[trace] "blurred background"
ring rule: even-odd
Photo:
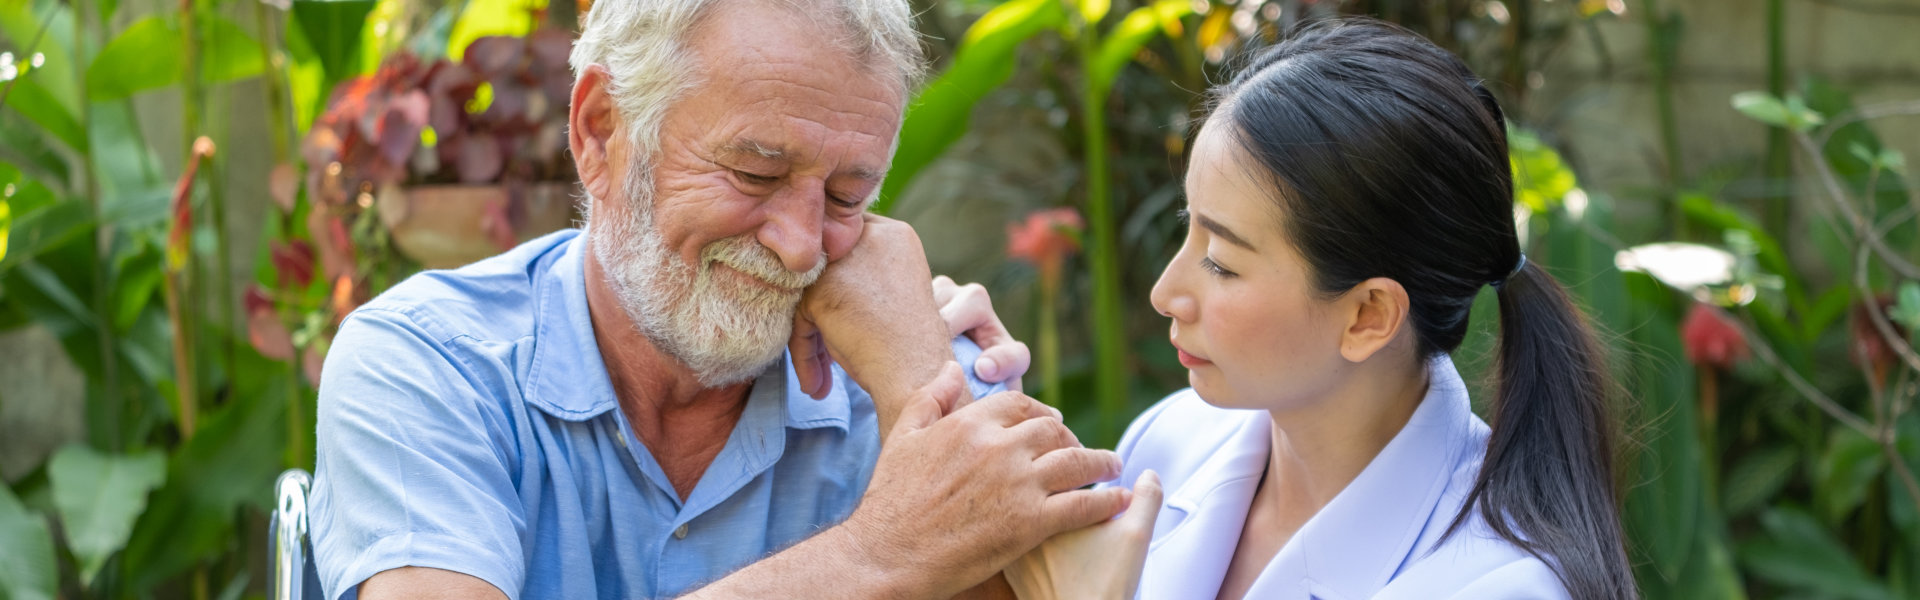
[[[1920,367],[1920,201],[1906,159],[1920,148],[1920,2],[1909,0],[915,0],[935,73],[912,106],[878,210],[915,224],[937,272],[987,285],[1003,318],[1036,352],[1026,389],[1062,409],[1088,445],[1111,446],[1133,416],[1186,381],[1146,293],[1184,235],[1174,214],[1201,91],[1227,74],[1236,51],[1273,42],[1300,20],[1362,13],[1401,23],[1459,54],[1487,80],[1508,111],[1518,219],[1531,257],[1570,285],[1610,344],[1631,434],[1625,517],[1638,580],[1648,598],[1920,598],[1920,417],[1911,411]],[[573,175],[564,142],[568,47],[586,0],[0,0],[0,479],[0,598],[239,598],[265,595],[266,515],[280,470],[312,467],[314,380],[340,317],[420,268],[456,267],[572,222]],[[1491,296],[1483,296],[1458,361],[1470,381],[1479,382],[1497,326]]]

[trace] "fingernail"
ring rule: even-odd
[[[999,367],[996,361],[986,357],[983,357],[976,361],[976,367],[975,365],[976,376],[982,379],[992,381],[996,379]]]

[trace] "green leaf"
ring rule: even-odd
[[[1111,9],[1111,0],[1079,0],[1079,8],[1085,23],[1089,25],[1094,25],[1099,23]]]
[[[1578,185],[1574,173],[1557,152],[1532,132],[1521,128],[1509,127],[1509,158],[1514,180],[1515,201],[1525,206],[1536,215],[1543,213],[1560,204],[1565,197],[1576,189]]]
[[[1787,127],[1791,119],[1791,114],[1781,100],[1765,92],[1754,91],[1736,93],[1731,100],[1733,108],[1752,118],[1771,125]]]
[[[909,109],[901,129],[900,141],[881,193],[871,210],[883,215],[916,175],[966,132],[973,108],[984,97],[1011,77],[1017,58],[1014,53],[1022,42],[1065,21],[1066,14],[1058,0],[1011,0],[988,11],[968,29],[948,69],[923,89]]]
[[[25,507],[7,486],[0,484],[0,596],[17,600],[53,600],[58,592],[57,577],[59,570],[52,539],[44,518]]]
[[[7,252],[9,235],[12,221],[10,208],[10,204],[5,197],[0,197],[0,264],[5,264],[5,259]]]
[[[1749,117],[1771,125],[1787,128],[1796,131],[1805,132],[1824,122],[1824,116],[1808,107],[1804,99],[1798,96],[1789,96],[1784,100],[1764,92],[1748,91],[1735,94],[1731,101],[1732,107]]]
[[[1848,428],[1838,427],[1828,436],[1829,446],[1816,465],[1815,506],[1826,523],[1836,527],[1863,502],[1870,485],[1886,468],[1886,460],[1879,444],[1861,433]]]
[[[103,49],[89,65],[86,74],[89,97],[96,102],[125,98],[142,91],[166,86],[178,81],[184,65],[181,35],[176,26],[162,17],[154,16],[137,21],[124,30]]]
[[[1733,467],[1722,484],[1723,508],[1729,516],[1739,516],[1771,499],[1786,484],[1799,460],[1795,449],[1784,447],[1774,447],[1749,454]]]
[[[358,69],[357,56],[367,15],[375,6],[374,0],[295,0],[292,4],[292,13],[304,40],[321,63],[328,82],[336,82],[353,75]]]
[[[533,31],[534,23],[531,12],[545,7],[548,0],[467,0],[465,8],[455,22],[448,36],[447,57],[458,60],[464,56],[465,49],[477,38],[494,35],[526,36]]]
[[[1762,514],[1761,521],[1767,535],[1762,539],[1742,544],[1737,552],[1749,575],[1787,587],[1826,596],[1859,600],[1888,600],[1893,597],[1885,587],[1873,580],[1842,544],[1811,515],[1790,507],[1776,507]]]
[[[40,127],[50,136],[76,152],[83,153],[87,150],[85,133],[71,112],[40,83],[46,69],[35,69],[15,80],[13,90],[6,98],[6,106]]]
[[[1130,63],[1141,48],[1162,30],[1162,23],[1166,20],[1176,20],[1192,12],[1192,2],[1185,0],[1159,0],[1153,4],[1134,9],[1108,34],[1095,55],[1093,64],[1088,66],[1087,75],[1090,79],[1088,89],[1096,96],[1103,97],[1108,93],[1121,70]]]
[[[1888,315],[1895,321],[1910,331],[1920,331],[1920,284],[1913,281],[1903,281],[1899,286],[1896,299],[1896,303]]]
[[[287,368],[250,352],[242,352],[235,372],[274,375],[260,378],[260,386],[237,386],[233,402],[207,414],[200,431],[168,460],[166,484],[154,493],[149,507],[136,524],[121,561],[129,567],[126,580],[134,596],[188,570],[202,561],[231,551],[241,506],[253,506],[264,511],[272,505],[272,481],[284,467],[282,461],[287,435],[287,400],[270,392],[287,389]],[[311,399],[307,400],[307,413],[311,414]]]
[[[233,81],[257,76],[266,71],[265,55],[259,43],[236,24],[226,18],[215,15],[207,15],[200,20],[203,28],[200,52],[202,59],[201,77],[204,81],[214,83]]]
[[[148,493],[163,482],[166,474],[164,457],[160,453],[147,451],[121,455],[104,454],[84,445],[75,444],[63,447],[54,454],[48,465],[54,503],[62,520],[69,547],[78,561],[83,584],[89,585],[110,556],[121,550],[126,543],[135,521],[145,508]]]

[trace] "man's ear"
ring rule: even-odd
[[[568,141],[578,174],[587,194],[594,198],[608,198],[615,187],[614,176],[610,168],[614,160],[611,149],[615,133],[619,129],[615,107],[609,92],[612,77],[604,65],[595,64],[589,66],[577,79],[572,89],[568,120]]]
[[[1347,320],[1347,327],[1342,331],[1340,347],[1343,357],[1354,363],[1363,362],[1390,344],[1407,325],[1410,311],[1410,299],[1404,288],[1396,281],[1386,278],[1374,278],[1362,282],[1347,292],[1337,303]]]

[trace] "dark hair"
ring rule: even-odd
[[[1318,292],[1337,295],[1372,277],[1389,277],[1406,288],[1419,356],[1426,358],[1457,349],[1467,332],[1469,311],[1481,287],[1497,282],[1501,326],[1497,391],[1487,415],[1493,427],[1478,480],[1447,534],[1455,534],[1476,507],[1497,534],[1552,565],[1575,599],[1619,599],[1636,597],[1620,524],[1609,379],[1592,330],[1560,284],[1540,266],[1524,263],[1514,223],[1512,179],[1502,110],[1480,81],[1458,58],[1403,28],[1367,18],[1313,22],[1272,46],[1253,52],[1236,76],[1210,93],[1214,122],[1224,126],[1276,187],[1286,235],[1308,263]]]

